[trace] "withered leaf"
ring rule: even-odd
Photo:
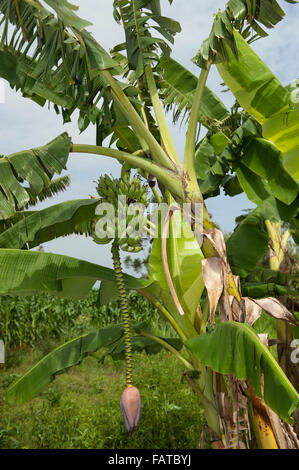
[[[223,271],[222,262],[220,258],[216,257],[213,257],[202,260],[203,278],[205,286],[207,290],[209,300],[210,310],[210,320],[212,324],[215,324],[215,312],[220,298],[223,291]]]

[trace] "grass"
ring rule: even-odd
[[[130,439],[127,433],[120,410],[120,397],[124,387],[124,362],[106,358],[104,364],[99,363],[97,357],[88,357],[79,366],[71,368],[67,373],[59,376],[36,398],[21,406],[8,406],[4,399],[4,389],[45,354],[42,350],[29,350],[15,367],[5,366],[0,387],[0,448],[26,448],[54,449],[58,448],[77,449],[140,449],[148,448],[155,449],[198,448],[202,428],[205,421],[202,408],[186,383],[182,381],[183,367],[179,361],[166,351],[154,356],[148,356],[144,353],[134,353],[134,383],[140,390],[142,401],[141,417],[137,428]]]

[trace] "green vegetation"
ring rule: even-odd
[[[34,399],[21,406],[8,406],[3,394],[10,384],[62,342],[90,329],[120,322],[121,314],[118,302],[96,308],[97,291],[93,290],[85,300],[75,302],[47,296],[0,298],[0,337],[6,333],[9,340],[6,364],[0,366],[1,375],[0,394],[0,448],[191,448],[197,448],[205,419],[203,410],[182,375],[185,367],[169,352],[163,351],[156,355],[148,355],[144,352],[135,352],[133,356],[135,384],[142,390],[142,408],[139,427],[130,439],[127,433],[119,409],[119,402],[124,383],[124,360],[113,360],[108,356],[101,362],[102,352],[96,353],[82,361],[81,365],[69,369],[67,373],[56,377],[55,381]],[[128,297],[132,321],[137,323],[147,321],[151,324],[152,331],[162,336],[174,336],[173,329],[139,293],[131,292]],[[182,418],[189,426],[181,427]],[[5,319],[8,314],[9,322]]]
[[[14,360],[2,373],[3,378],[0,387],[0,448],[112,448],[198,448],[202,428],[205,421],[203,411],[187,383],[182,381],[183,365],[168,352],[162,352],[158,355],[148,356],[144,353],[133,354],[134,368],[134,379],[137,387],[142,390],[142,406],[139,424],[131,439],[128,435],[119,409],[120,398],[124,385],[124,360],[115,361],[108,357],[103,364],[98,362],[99,356],[95,355],[84,360],[80,366],[70,369],[68,373],[60,376],[36,398],[21,406],[8,406],[4,399],[4,391],[12,382],[44,356],[45,352],[54,346],[53,342],[44,343],[43,349],[25,350],[20,354],[14,353]],[[182,427],[182,420],[189,424]]]
[[[121,314],[118,302],[105,305],[97,306],[98,291],[93,289],[85,299],[76,301],[58,298],[45,294],[41,296],[19,297],[0,297],[0,338],[4,340],[7,346],[19,347],[24,346],[34,346],[41,341],[58,339],[62,342],[73,338],[93,328],[101,328],[113,324],[121,323]],[[141,323],[150,320],[152,331],[163,336],[176,336],[172,328],[152,305],[138,293],[131,291],[128,296],[131,319],[132,323]]]
[[[123,388],[125,365],[123,360],[112,359],[109,355],[102,360],[103,352],[95,353],[83,360],[81,364],[60,375],[34,399],[22,405],[8,407],[4,395],[7,388],[25,372],[61,343],[95,327],[102,327],[121,322],[121,314],[118,302],[96,307],[98,292],[93,289],[85,300],[76,301],[54,298],[47,295],[27,297],[0,297],[0,337],[8,338],[6,363],[0,366],[1,375],[0,392],[0,449],[9,448],[103,448],[135,449],[140,448],[198,448],[203,427],[206,423],[203,409],[183,377],[184,367],[178,359],[165,350],[156,355],[148,355],[144,352],[135,352],[133,356],[135,384],[142,390],[142,407],[140,423],[131,439],[127,433],[119,409],[119,400]],[[133,323],[149,322],[154,333],[161,336],[174,336],[173,330],[154,307],[139,294],[131,291],[128,298]],[[275,337],[275,321],[263,314],[254,327],[259,333],[271,331],[270,337]],[[205,439],[205,446],[209,447],[208,435]],[[182,420],[189,426],[181,426]]]

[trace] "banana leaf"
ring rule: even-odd
[[[32,248],[59,237],[69,235],[73,233],[78,233],[78,227],[83,224],[89,222],[95,218],[95,210],[99,200],[87,199],[83,200],[68,201],[47,208],[40,211],[33,212],[28,215],[25,212],[23,219],[16,223],[10,228],[0,234],[0,248],[12,248],[10,249]]]
[[[292,204],[288,206],[275,199],[272,195],[262,200],[259,206],[255,209],[237,225],[234,231],[227,241],[227,255],[233,272],[241,277],[245,277],[253,271],[254,271],[258,262],[267,252],[269,240],[269,236],[265,227],[264,221],[269,220],[273,222],[277,222],[281,220],[288,222],[292,221],[298,211],[298,197]],[[243,187],[246,191],[246,186]]]
[[[130,69],[135,71],[137,79],[144,73],[144,66],[148,63],[155,61],[159,62],[159,57],[156,50],[160,49],[169,56],[171,51],[169,43],[173,44],[176,33],[180,32],[181,28],[178,22],[166,17],[161,16],[161,11],[160,2],[150,2],[147,0],[124,0],[122,3],[114,2],[115,12],[118,17],[122,19],[125,31],[125,43],[115,47],[119,50],[126,48],[128,62]],[[156,31],[158,32],[160,37],[156,36]]]
[[[105,350],[102,360],[108,355],[115,359],[123,358],[124,354],[125,346],[123,335],[123,328],[119,325],[104,328],[91,331],[60,346],[48,354],[7,389],[6,394],[6,398],[9,404],[15,404],[20,405],[33,398],[43,390],[49,383],[55,379],[56,375],[66,372],[71,367],[80,364],[83,359],[101,349]],[[149,354],[157,354],[163,347],[153,339],[138,335],[132,337],[132,344],[133,350],[144,351]],[[176,338],[163,339],[173,347],[179,351],[182,347],[182,342]],[[139,330],[146,325],[142,324],[131,327]]]
[[[294,179],[299,183],[299,161],[298,157],[299,145],[299,115],[292,103],[290,90],[286,89],[235,29],[234,33],[238,54],[238,61],[231,51],[227,47],[227,52],[229,60],[217,64],[218,71],[226,84],[230,89],[242,107],[258,121],[263,126],[263,137],[273,143],[282,154],[282,158],[283,166]]]
[[[267,182],[272,194],[275,198],[288,205],[292,203],[297,197],[299,190],[299,185],[285,170],[283,166],[283,160],[281,152],[270,142],[264,139],[255,138],[251,140],[249,144],[247,145],[245,153],[242,159],[242,163],[255,173],[263,178],[263,180]]]
[[[46,356],[27,372],[11,386],[9,388],[6,393],[6,398],[9,404],[21,404],[36,396],[47,385],[54,379],[56,374],[65,370],[72,366],[77,365],[88,355],[96,351],[101,348],[107,347],[112,343],[114,343],[120,339],[122,335],[122,330],[121,326],[113,326],[89,332],[60,346]]]
[[[65,167],[68,159],[71,144],[71,140],[67,133],[63,133],[45,146],[36,148],[31,150],[23,151],[0,158],[0,219],[5,219],[14,215],[14,213],[25,205],[30,201],[30,197],[27,191],[20,183],[25,180],[29,183],[30,189],[36,194],[42,191],[49,183],[55,173],[60,174]]]
[[[44,0],[47,5],[55,11],[59,19],[67,26],[76,28],[79,30],[81,30],[87,26],[91,25],[92,23],[77,16],[75,12],[79,9],[79,7],[71,3],[66,0]],[[41,9],[40,4],[36,2],[32,2],[31,0],[24,0],[29,4]]]
[[[42,292],[65,298],[76,299],[84,298],[88,293],[97,280],[115,281],[115,275],[112,269],[71,257],[49,253],[9,249],[0,249],[0,295],[31,295]],[[145,288],[153,282],[145,279],[138,279],[124,273],[126,289],[140,289]]]
[[[51,85],[50,84],[35,77],[34,72],[37,62],[31,58],[12,51],[6,48],[0,51],[0,77],[8,81],[11,87],[17,90],[21,89],[23,96],[29,97],[34,101],[41,106],[44,106],[47,100],[65,108],[71,108],[74,104],[74,100],[70,92],[69,88],[64,80],[64,70],[61,68],[52,76]]]
[[[198,78],[179,63],[170,57],[162,56],[158,66],[158,70],[161,75],[163,86],[164,105],[168,109],[177,108],[174,112],[174,120],[177,120],[181,114],[184,115],[191,110],[194,99],[196,89],[198,82]],[[209,129],[214,121],[222,122],[229,118],[230,113],[220,99],[207,87],[205,88],[200,109],[199,121]]]
[[[299,404],[299,395],[270,352],[255,333],[254,329],[247,324],[228,321],[219,325],[210,333],[200,335],[185,342],[186,345],[199,360],[205,365],[220,373],[225,374],[234,375],[241,380],[248,380],[254,388],[259,398],[263,395],[266,403],[283,419],[292,423],[292,414]],[[264,377],[264,389],[262,394],[261,373]]]
[[[188,223],[184,220],[180,211],[174,211],[170,221],[169,232],[169,236],[167,239],[167,258],[172,281],[178,297],[183,309],[190,318],[193,321],[204,287],[202,275],[202,261],[204,257],[200,248]],[[164,291],[168,291],[168,286],[163,267],[162,260],[162,237],[160,236],[154,239],[148,267],[150,280],[158,282]],[[175,201],[171,197],[170,204]],[[161,228],[164,222],[162,220],[160,227]]]

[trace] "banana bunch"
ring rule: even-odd
[[[128,252],[138,252],[142,249],[141,240],[141,235],[147,225],[147,217],[144,210],[148,205],[147,194],[147,188],[138,177],[134,176],[133,178],[128,177],[116,179],[110,177],[107,174],[100,177],[97,184],[97,191],[101,199],[97,212],[98,216],[95,221],[93,227],[93,237],[95,242],[99,244],[106,244],[114,239],[118,239],[119,245],[122,250]]]

